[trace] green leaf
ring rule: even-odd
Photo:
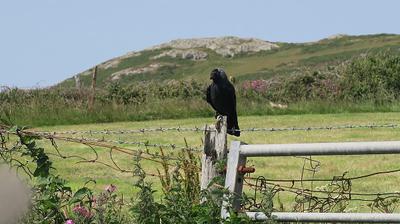
[[[89,188],[85,187],[84,187],[82,188],[81,188],[75,193],[70,201],[70,205],[71,204],[82,201],[85,196],[89,196],[93,193],[92,192]]]

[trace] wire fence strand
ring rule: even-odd
[[[57,135],[70,135],[85,134],[94,135],[98,134],[107,135],[118,135],[143,133],[154,132],[202,132],[206,131],[211,132],[216,131],[215,128],[211,128],[205,125],[204,127],[179,127],[181,126],[173,127],[167,127],[145,128],[134,129],[118,130],[78,130],[56,131],[46,131],[36,130],[37,134],[38,133]],[[348,125],[330,126],[291,127],[254,127],[239,129],[234,131],[249,132],[268,132],[291,131],[301,131],[324,130],[331,130],[352,129],[375,128],[399,128],[400,126],[399,124],[348,124]]]

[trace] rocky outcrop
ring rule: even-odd
[[[336,34],[334,35],[329,36],[325,39],[330,40],[339,39],[344,37],[348,37],[348,35],[344,34]]]
[[[153,50],[166,48],[170,48],[174,50],[184,50],[200,48],[204,48],[212,50],[221,55],[227,57],[232,57],[238,54],[244,53],[265,51],[280,47],[278,45],[267,41],[259,40],[261,39],[249,38],[227,37],[222,37],[220,38],[209,38],[187,39],[181,39],[175,40],[159,45],[153,47],[146,50]]]
[[[150,58],[153,59],[157,59],[159,58],[168,56],[174,58],[180,57],[183,59],[188,59],[196,61],[206,59],[208,56],[209,55],[205,52],[200,50],[192,49],[185,50],[181,49],[173,49],[160,53],[162,54],[160,54]]]
[[[116,58],[114,58],[105,62],[101,63],[99,66],[99,68],[104,69],[114,68],[118,66],[121,62],[124,59],[137,56],[139,56],[142,54],[139,52],[130,52],[126,54]]]
[[[110,75],[111,80],[114,81],[121,79],[124,76],[130,75],[147,73],[157,71],[160,67],[165,66],[167,65],[165,64],[158,63],[154,63],[149,65],[148,66],[139,68],[133,67],[128,68],[114,73]]]

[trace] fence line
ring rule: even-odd
[[[123,169],[117,164],[113,158],[113,151],[117,151],[123,153],[133,156],[138,156],[143,159],[169,166],[175,166],[165,161],[170,160],[176,160],[180,161],[182,159],[163,155],[159,155],[145,151],[131,149],[114,145],[107,144],[105,143],[134,145],[138,146],[158,148],[166,148],[196,151],[201,151],[201,149],[186,146],[178,146],[174,144],[166,144],[150,143],[149,141],[141,142],[137,142],[117,140],[111,140],[81,137],[82,138],[61,136],[61,134],[104,134],[111,135],[135,133],[140,132],[128,132],[139,130],[105,131],[81,131],[72,133],[71,131],[61,132],[19,131],[15,132],[0,129],[0,136],[2,133],[15,134],[20,133],[25,135],[43,138],[50,140],[58,153],[49,153],[50,155],[57,156],[64,159],[71,158],[76,158],[81,160],[77,163],[98,163],[120,172],[134,172],[134,170],[129,170]],[[372,176],[400,172],[400,169],[392,169],[394,170],[381,171],[350,177],[345,177],[345,174],[331,178],[314,178],[306,179],[302,177],[299,179],[288,179],[256,178],[248,177],[244,178],[244,184],[251,187],[256,190],[265,190],[268,185],[272,189],[274,194],[281,192],[288,192],[296,195],[296,197],[303,197],[313,202],[314,209],[319,207],[322,209],[326,206],[333,206],[342,200],[353,200],[364,201],[374,203],[392,198],[400,198],[400,192],[367,193],[357,192],[351,192],[351,181],[366,178]],[[253,128],[243,129],[240,131],[259,132],[290,131],[330,130],[341,129],[366,128],[398,128],[398,124],[382,124],[380,125],[352,125],[299,128]],[[77,143],[83,144],[91,148],[96,158],[90,159],[75,155],[69,156],[62,155],[57,146],[55,140]],[[296,187],[294,183],[301,182],[315,182],[321,182],[325,181],[333,184],[337,184],[338,190],[315,190],[312,188]],[[193,128],[189,129],[171,127],[169,128],[145,129],[140,129],[142,134],[150,130],[150,132],[183,131],[208,131],[212,132],[216,129],[204,128],[205,129]],[[99,156],[93,146],[101,147],[109,149],[109,154],[112,164],[105,163],[98,160]],[[320,164],[319,161],[306,157],[302,158],[310,162],[311,169],[303,167],[303,171],[307,170],[315,173]],[[272,182],[286,182],[293,184],[290,186],[277,184]],[[146,175],[162,177],[163,175],[146,172]],[[247,145],[242,152],[247,153]],[[315,194],[325,194],[329,196],[313,195]],[[0,148],[6,148],[2,144]],[[195,169],[201,169],[197,165]],[[255,194],[254,203],[257,199]],[[245,156],[252,156],[251,153]],[[249,181],[256,181],[255,184]],[[348,185],[348,189],[344,188]]]
[[[140,156],[143,159],[158,163],[163,163],[155,158],[162,159],[173,160],[177,161],[181,159],[170,156],[162,156],[152,153],[147,152],[149,151],[136,150],[118,146],[105,144],[104,143],[124,144],[158,148],[162,147],[167,148],[201,151],[202,149],[198,148],[179,146],[172,144],[163,144],[144,142],[133,142],[118,140],[111,140],[91,138],[86,138],[82,137],[80,138],[68,137],[51,134],[50,132],[23,131],[21,132],[27,135],[36,136],[52,140],[56,139],[68,142],[79,143],[83,144],[89,147],[94,146],[108,148],[112,152],[113,150],[133,156],[133,155],[144,154]],[[277,182],[287,182],[291,183],[298,182],[328,182],[334,180],[331,178],[291,179],[283,179],[265,178],[266,181]],[[352,177],[337,176],[332,178],[345,180],[353,180],[381,174],[400,172],[400,169],[394,169],[392,170],[375,172],[360,176]],[[351,128],[360,127],[396,127],[392,125],[389,124],[385,125],[371,125],[357,126],[353,125],[349,126],[341,126],[344,127],[353,127]],[[78,156],[65,156],[57,152],[60,158],[66,157],[70,158],[72,157],[84,159]],[[150,130],[179,130],[174,128],[164,129],[159,128]],[[15,134],[11,132],[0,128],[0,132],[4,133]],[[269,130],[293,130],[292,128],[288,129],[283,128],[279,129],[274,128]],[[258,131],[261,129],[250,129],[253,130]],[[92,162],[92,160],[86,160],[86,162]],[[317,129],[312,129],[306,128],[309,130],[315,130]],[[245,177],[248,179],[253,179],[250,177]],[[195,128],[194,130],[199,130],[201,129]],[[61,133],[59,132],[51,132],[54,133]],[[337,129],[340,126],[336,126]],[[296,131],[301,129],[295,129]],[[168,165],[172,166],[174,165],[170,164]],[[55,155],[57,154],[49,153]]]
[[[59,136],[40,133],[29,131],[18,131],[14,132],[2,129],[0,129],[0,134],[10,134],[15,135],[22,134],[22,135],[38,137],[50,140],[55,149],[57,153],[47,153],[50,155],[57,156],[64,159],[71,158],[76,158],[81,160],[77,163],[98,163],[118,171],[125,172],[134,172],[130,170],[121,169],[117,164],[113,158],[113,151],[117,151],[132,156],[140,157],[142,159],[168,166],[176,166],[173,164],[169,163],[169,161],[179,161],[183,159],[174,157],[168,156],[170,155],[165,156],[164,154],[160,155],[140,150],[135,150],[123,147],[113,145],[109,145],[102,142],[93,142],[83,138],[75,138]],[[59,140],[69,142],[81,144],[85,145],[91,148],[97,158],[91,159],[87,159],[77,155],[67,156],[61,154],[56,143],[55,144],[55,140]],[[105,148],[109,148],[109,157],[113,164],[112,165],[104,163],[105,162],[98,161],[98,155],[96,151],[93,146]],[[189,150],[192,149],[188,147],[186,148],[182,147],[182,150]],[[162,150],[162,146],[159,146],[160,150]],[[196,166],[195,169],[201,169]],[[150,176],[158,176],[156,174]]]
[[[168,132],[172,131],[179,132],[206,132],[204,131],[212,132],[216,129],[205,126],[201,128],[196,127],[190,128],[177,126],[179,127],[169,127],[147,128],[134,129],[120,130],[79,130],[57,131],[34,131],[38,133],[57,135],[70,134],[68,135],[85,134],[93,135],[95,134],[112,135],[135,134],[139,133],[156,132]],[[324,130],[333,130],[350,129],[373,128],[399,128],[400,126],[399,124],[367,124],[357,125],[349,124],[351,125],[331,126],[309,127],[255,127],[240,129],[241,132],[268,132],[291,131],[301,131]]]
[[[103,142],[118,144],[134,145],[138,146],[149,147],[158,148],[162,147],[165,148],[178,149],[182,149],[196,151],[201,151],[202,149],[186,146],[181,146],[174,144],[170,144],[150,143],[149,141],[137,142],[130,141],[116,140],[112,140],[92,138],[88,138],[82,137],[78,138],[74,137],[69,137],[51,134],[44,132],[25,131],[22,133],[48,138],[52,138],[57,139],[74,142],[81,143],[85,142],[86,143],[105,143]]]

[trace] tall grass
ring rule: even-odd
[[[15,124],[19,123],[31,126],[45,126],[74,124],[115,122],[120,121],[136,121],[162,119],[175,119],[201,117],[211,117],[215,114],[210,107],[204,100],[195,98],[186,100],[178,99],[156,99],[141,105],[104,103],[98,102],[95,105],[93,111],[89,111],[86,106],[70,106],[57,101],[50,103],[48,101],[38,102],[31,102],[30,104],[10,105],[1,108],[2,113],[1,118],[3,123],[8,123]],[[269,101],[265,100],[256,100],[238,99],[238,116],[261,115],[307,114],[351,113],[356,112],[400,112],[400,103],[398,102],[378,105],[373,102],[354,103],[343,101],[339,102],[313,101],[304,101],[288,104],[286,108],[281,108],[270,105]]]

